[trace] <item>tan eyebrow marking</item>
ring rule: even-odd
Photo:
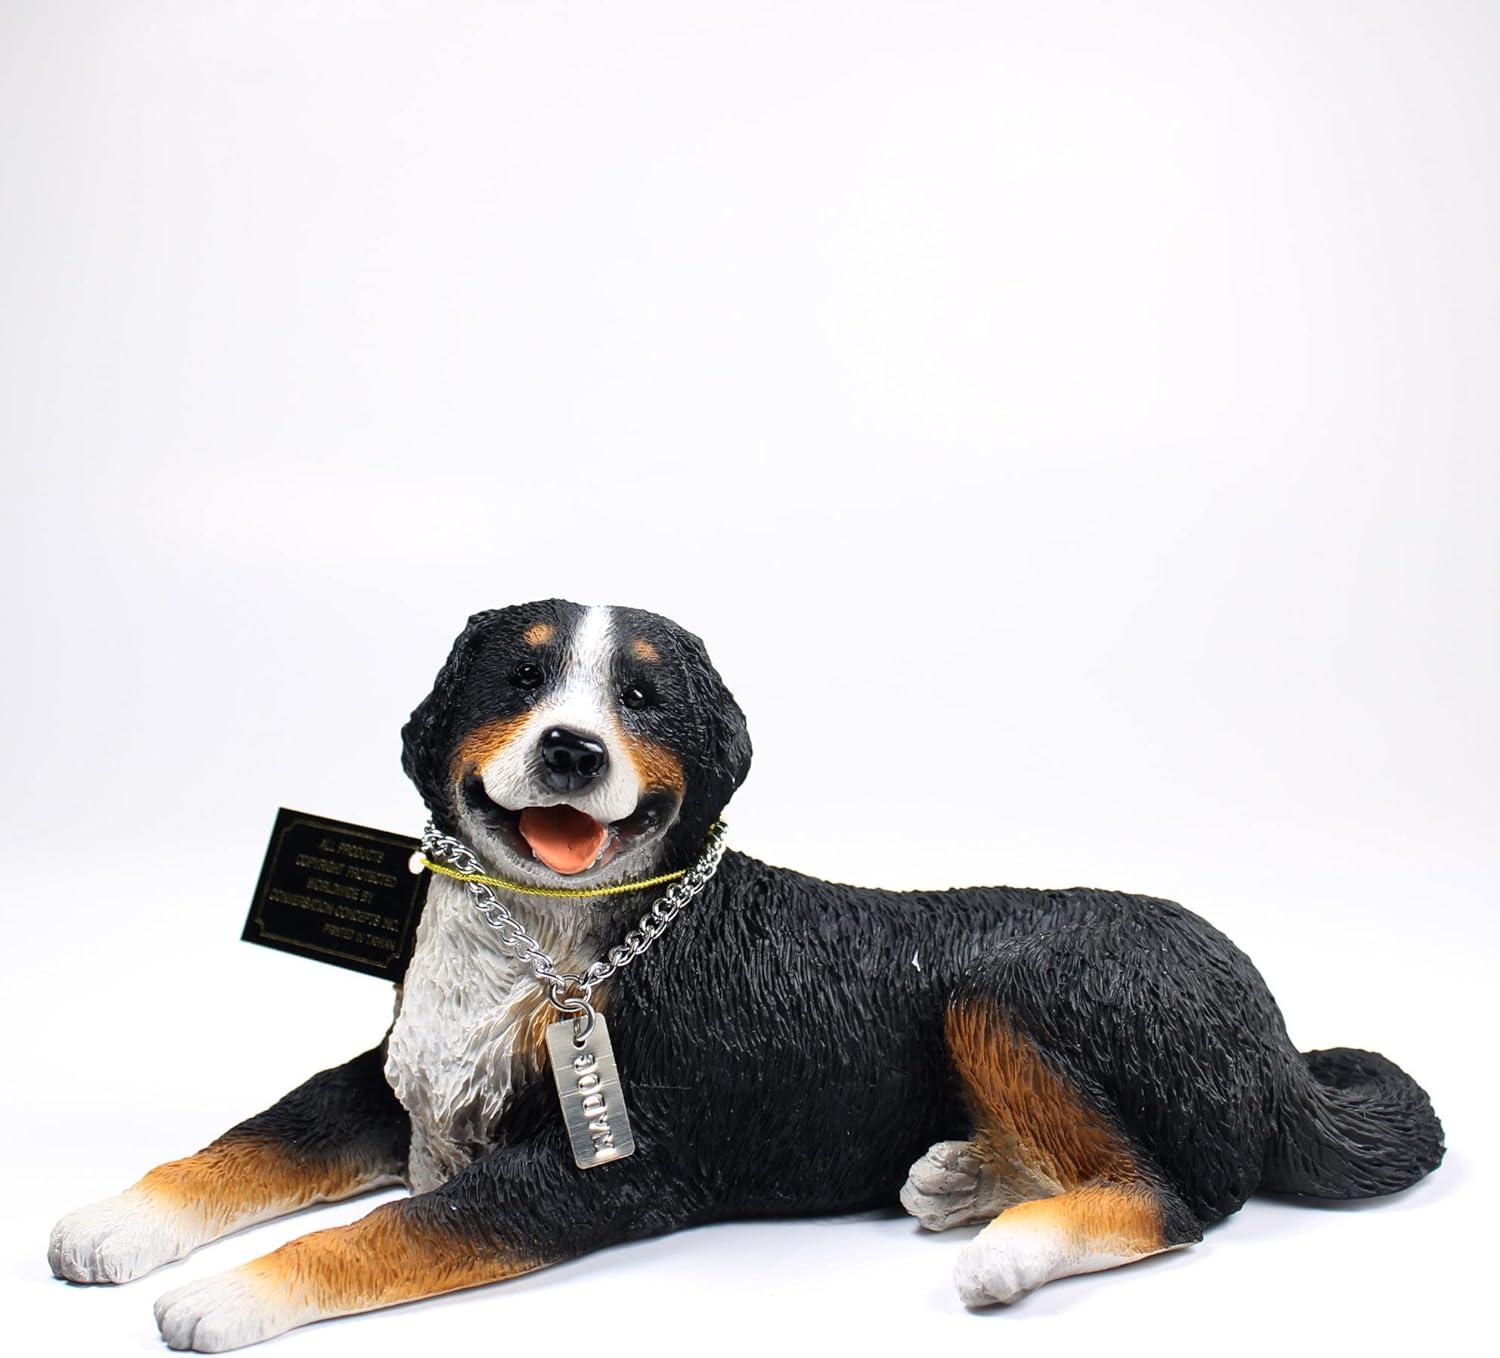
[[[658,663],[660,659],[660,654],[652,643],[643,638],[635,638],[631,644],[631,650],[637,658],[647,663]]]
[[[555,632],[554,624],[544,621],[538,621],[527,628],[523,634],[523,639],[529,646],[538,647],[544,645],[553,639]]]

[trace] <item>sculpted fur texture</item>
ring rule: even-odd
[[[632,1155],[583,1171],[570,1153],[542,1033],[557,1016],[527,964],[505,948],[457,882],[433,882],[391,1030],[376,1048],[312,1079],[196,1156],[157,1168],[123,1194],[62,1218],[48,1248],[54,1273],[80,1282],[126,1281],[248,1223],[403,1177],[412,1196],[161,1298],[156,1315],[168,1345],[210,1352],[247,1344],[308,1322],[498,1280],[620,1241],[726,1219],[842,1213],[900,1203],[927,1229],[985,1224],[957,1254],[954,1282],[965,1305],[1009,1303],[1049,1280],[1188,1246],[1258,1190],[1330,1199],[1381,1196],[1413,1185],[1441,1161],[1442,1130],[1421,1087],[1383,1056],[1351,1049],[1299,1053],[1251,961],[1205,921],[1170,901],[1109,891],[994,887],[898,892],[831,884],[730,851],[690,908],[592,998],[608,1022],[636,1146]],[[620,941],[657,896],[650,889],[558,900],[520,889],[624,885],[691,865],[751,762],[746,720],[695,636],[654,613],[547,601],[475,614],[403,732],[403,762],[439,830],[470,844],[519,922],[564,971],[581,970]]]

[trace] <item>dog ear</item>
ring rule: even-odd
[[[673,640],[687,685],[689,716],[694,728],[685,746],[697,755],[695,786],[690,794],[691,808],[684,807],[684,827],[694,837],[701,838],[748,774],[752,757],[752,746],[744,713],[712,663],[702,640],[684,629],[677,629]]]
[[[453,728],[457,705],[481,637],[487,635],[496,619],[507,610],[491,609],[473,614],[451,648],[428,696],[417,706],[402,729],[402,768],[416,787],[440,828],[451,834],[457,828],[450,823],[453,811],[448,763],[451,757],[455,735]]]

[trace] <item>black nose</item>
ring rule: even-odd
[[[547,730],[540,739],[540,750],[547,783],[556,791],[575,791],[603,774],[609,765],[606,748],[597,740],[565,728],[555,727]]]

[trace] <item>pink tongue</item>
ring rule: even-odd
[[[519,830],[537,858],[555,872],[572,875],[589,867],[596,861],[606,837],[606,828],[586,814],[564,805],[523,809],[519,822]]]

